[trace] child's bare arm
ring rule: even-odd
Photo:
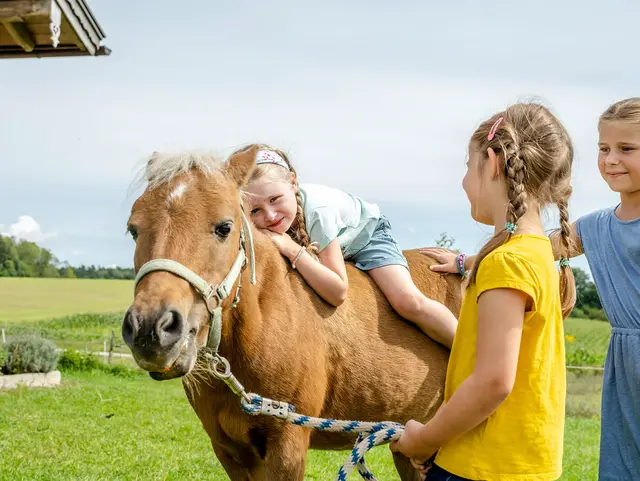
[[[338,240],[335,239],[319,253],[320,262],[318,262],[309,255],[303,248],[299,248],[294,252],[286,254],[292,262],[295,260],[295,267],[300,273],[305,280],[316,292],[321,297],[329,303],[336,307],[343,303],[346,298],[348,287],[348,281],[345,264]]]

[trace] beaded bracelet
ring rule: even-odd
[[[467,274],[464,268],[464,264],[466,256],[464,253],[461,253],[456,256],[455,261],[458,272],[461,276],[466,277]]]

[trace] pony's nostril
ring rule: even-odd
[[[178,337],[181,335],[183,328],[183,318],[180,312],[174,309],[169,309],[158,322],[157,327],[157,333],[160,339]]]
[[[122,328],[122,333],[123,339],[127,345],[132,346],[135,333],[138,329],[138,321],[135,314],[130,310],[128,310],[123,321]]]

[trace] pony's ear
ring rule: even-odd
[[[255,166],[256,154],[258,150],[258,146],[254,146],[231,155],[226,164],[225,169],[227,173],[234,181],[238,187],[244,186],[251,172]]]

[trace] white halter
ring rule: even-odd
[[[256,284],[255,265],[255,255],[251,230],[243,211],[241,210],[242,223],[240,233],[240,241],[239,252],[226,277],[217,285],[210,284],[185,266],[171,259],[153,259],[144,264],[137,273],[134,283],[134,290],[142,278],[150,272],[159,271],[165,271],[170,272],[184,279],[195,289],[200,293],[204,300],[210,315],[209,333],[206,347],[211,349],[213,354],[217,354],[221,338],[222,322],[222,303],[229,295],[234,283],[238,278],[238,284],[233,304],[234,308],[240,300],[241,278],[240,274],[246,265],[247,258],[245,252],[245,234],[248,238],[250,257],[251,284]],[[215,298],[215,306],[210,305]]]

